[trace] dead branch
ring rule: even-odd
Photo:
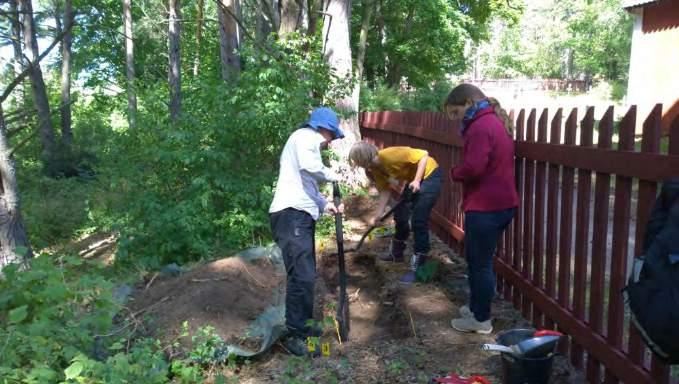
[[[147,291],[152,284],[159,275],[159,274],[157,271],[152,277],[145,287],[144,290],[145,291]]]
[[[9,154],[9,157],[12,157],[17,150],[21,148],[29,142],[37,135],[38,131],[36,130],[30,134],[12,148]]]
[[[156,306],[170,299],[170,296],[165,296],[160,300],[153,304],[147,307],[137,311],[131,314],[132,317],[135,318],[140,314],[150,310],[151,309]]]
[[[408,311],[409,319],[410,317],[410,322],[412,329],[414,337],[417,339],[417,335],[414,322],[412,315],[410,311]]]
[[[16,86],[17,86],[33,71],[34,67],[38,65],[40,61],[46,57],[50,52],[59,42],[63,40],[64,36],[70,31],[75,23],[71,23],[68,28],[63,31],[58,35],[54,38],[53,42],[49,45],[47,49],[40,54],[35,62],[31,62],[26,56],[25,59],[28,63],[25,69],[9,84],[0,97],[0,103],[4,102]]]
[[[192,282],[199,283],[206,282],[225,281],[229,279],[227,278],[224,277],[220,278],[197,278],[189,280]]]

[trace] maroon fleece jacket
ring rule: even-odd
[[[464,143],[462,163],[452,168],[450,174],[452,180],[463,183],[463,210],[486,212],[502,210],[518,206],[519,201],[515,183],[514,161],[515,149],[513,140],[508,134],[502,122],[494,112],[494,107],[489,107],[479,111],[469,124],[463,135]]]

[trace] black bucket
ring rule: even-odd
[[[501,353],[503,377],[503,384],[548,384],[549,382],[554,357],[554,353],[551,353],[547,356],[539,358],[528,358],[516,356],[508,353]],[[514,329],[500,333],[496,340],[498,344],[509,346],[532,337],[535,330],[531,329]]]

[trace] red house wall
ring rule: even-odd
[[[642,28],[644,33],[647,33],[669,29],[679,28],[679,1],[673,0],[666,0],[658,3],[649,5],[644,7],[643,26]]]

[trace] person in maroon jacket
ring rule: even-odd
[[[497,100],[485,96],[480,89],[470,84],[461,84],[451,91],[444,104],[444,110],[450,119],[462,121],[460,130],[464,140],[463,161],[451,169],[450,174],[453,181],[463,183],[463,209],[465,213],[464,226],[464,250],[468,265],[468,280],[470,288],[470,304],[460,307],[460,317],[451,321],[451,326],[458,331],[487,334],[492,332],[490,310],[496,284],[492,261],[500,236],[513,218],[519,202],[515,184],[514,167],[514,142],[512,137],[513,125],[505,110],[501,108]]]

